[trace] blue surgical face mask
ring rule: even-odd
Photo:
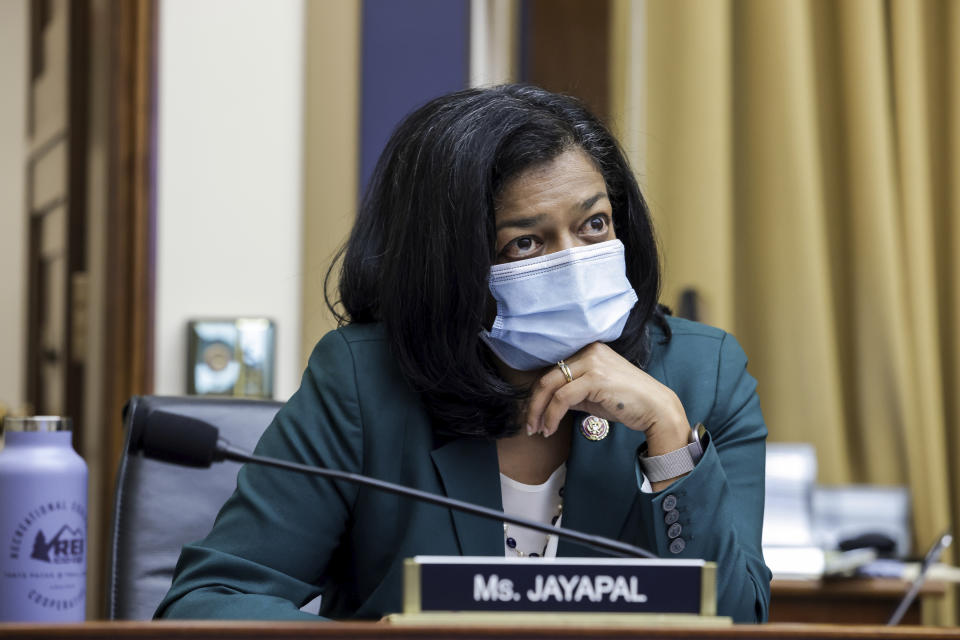
[[[594,342],[610,342],[620,337],[629,315],[638,298],[626,275],[624,246],[618,239],[577,247],[534,258],[492,266],[489,278],[489,288],[497,303],[497,315],[490,331],[481,331],[481,338],[504,363],[516,370],[531,370],[553,365]]]

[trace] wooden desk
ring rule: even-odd
[[[729,640],[734,638],[759,639],[857,640],[861,639],[898,640],[917,638],[928,640],[960,640],[960,629],[913,627],[897,627],[893,628],[869,626],[776,624],[709,629],[681,628],[623,628],[542,626],[535,628],[514,628],[474,626],[438,627],[396,627],[375,623],[323,623],[221,622],[165,622],[93,622],[75,625],[56,625],[0,624],[0,638],[22,640],[189,640],[299,640],[322,639],[366,640],[377,638],[387,638],[398,640],[454,638],[458,640],[506,640],[513,638],[528,640],[544,640],[559,638],[659,640],[683,638]]]
[[[909,582],[893,579],[839,579],[827,581],[802,581],[774,580],[771,584],[770,622],[791,622],[845,624],[885,624],[910,586]],[[943,597],[947,587],[943,582],[926,581],[918,597],[904,617],[902,624],[917,625],[921,623],[920,604],[921,599]]]

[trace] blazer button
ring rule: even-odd
[[[677,498],[673,494],[669,494],[663,499],[662,503],[662,507],[664,511],[668,512],[674,510],[677,504]]]
[[[669,551],[674,554],[678,554],[682,552],[685,548],[685,541],[681,538],[675,538],[671,543],[669,547]]]
[[[668,528],[667,533],[668,537],[672,539],[678,538],[682,530],[682,526],[678,523],[674,523]]]
[[[679,511],[675,509],[666,513],[665,518],[664,516],[664,521],[666,525],[671,525],[677,522],[679,518]]]

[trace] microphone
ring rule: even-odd
[[[162,416],[164,428],[148,427],[145,419],[131,421],[132,432],[128,449],[129,453],[143,452],[146,457],[177,465],[201,468],[209,468],[213,462],[219,462],[226,459],[220,448],[220,441],[218,429],[199,419],[163,411],[152,411],[151,415]]]
[[[507,514],[501,511],[352,472],[308,465],[252,454],[232,445],[220,436],[217,428],[199,419],[162,411],[152,411],[159,420],[150,421],[154,424],[162,420],[164,427],[149,426],[146,420],[132,422],[132,431],[128,450],[130,454],[141,452],[145,457],[179,465],[203,468],[210,467],[212,463],[226,460],[267,466],[344,481],[421,501],[568,539],[618,557],[660,559],[648,550],[611,539]]]
[[[944,551],[951,544],[953,539],[951,533],[947,531],[939,537],[928,551],[923,560],[917,577],[887,623],[888,626],[898,625],[901,620],[916,597],[925,581],[929,569],[937,562]]]

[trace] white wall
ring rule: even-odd
[[[156,351],[155,392],[162,394],[185,393],[186,323],[190,318],[259,315],[272,317],[277,325],[276,397],[286,399],[298,386],[301,367],[299,348],[301,291],[303,15],[303,0],[161,0],[159,7],[159,66],[156,293]]]
[[[18,409],[25,399],[26,288],[26,245],[27,239],[24,171],[26,154],[26,121],[28,53],[28,0],[3,0],[0,4],[0,107],[0,403],[8,405],[12,409]]]

